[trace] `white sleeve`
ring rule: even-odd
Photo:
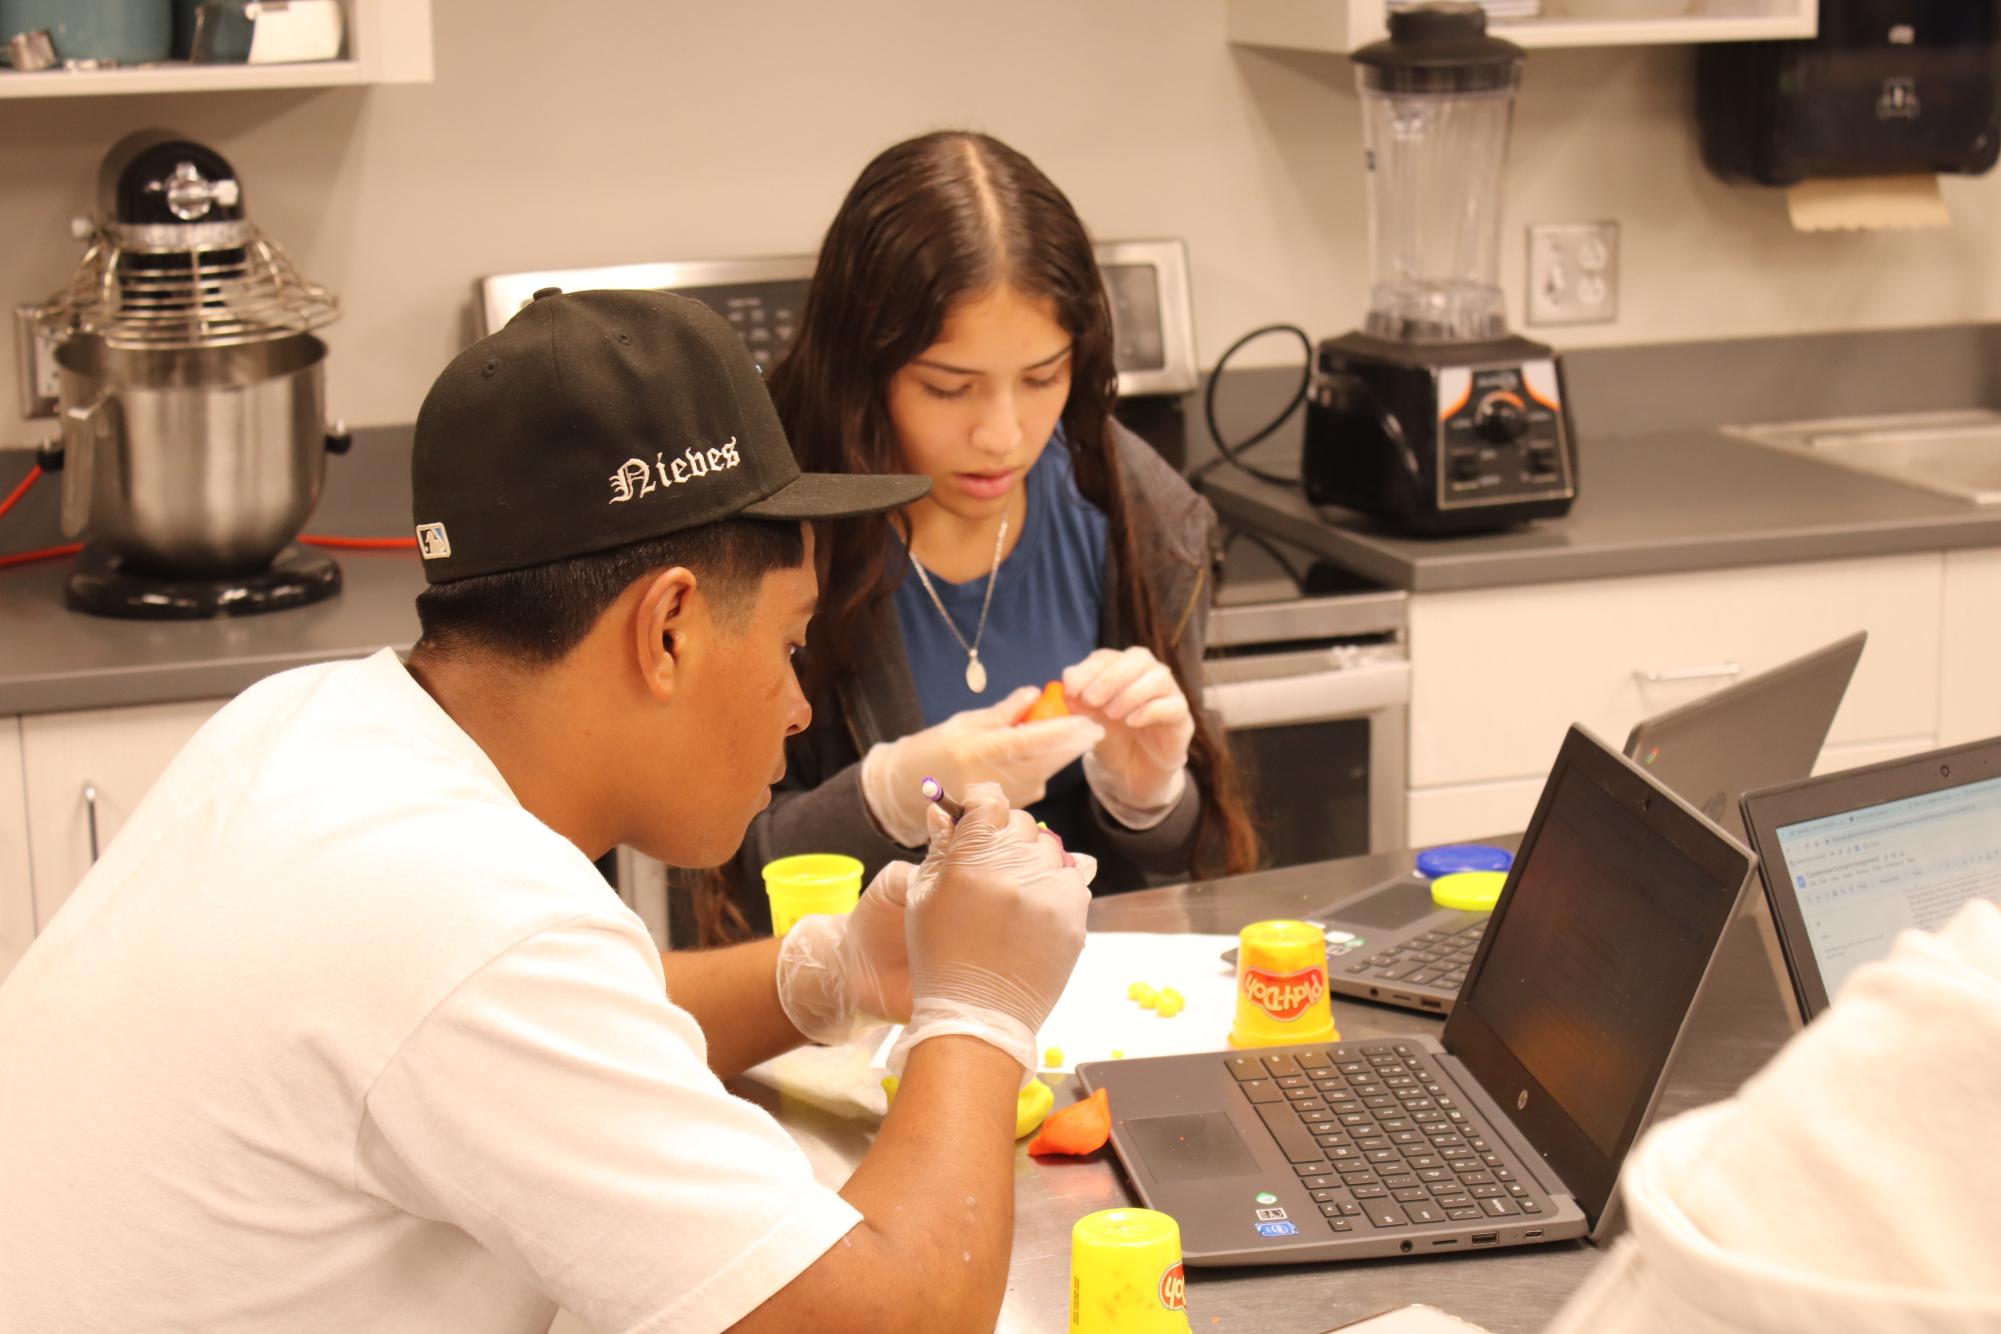
[[[693,1018],[666,999],[656,955],[637,927],[589,916],[546,929],[503,952],[441,1002],[393,1055],[368,1093],[356,1155],[356,1186],[419,1216],[452,1222],[599,1333],[725,1330],[806,1269],[861,1219],[839,1195],[816,1182],[806,1157],[768,1114],[729,1093],[705,1065],[705,1041]]]
[[[1916,1331],[2001,1329],[2001,1297],[1992,1227],[1993,1128],[2001,1119],[2001,1082],[1992,1069],[2001,1044],[2001,908],[1976,900],[1964,906],[1939,935],[1904,932],[1889,959],[1859,968],[1833,1004],[1729,1100],[1682,1114],[1653,1127],[1628,1157],[1620,1182],[1633,1226],[1594,1279],[1576,1294],[1546,1334],[1705,1334],[1746,1329]]]

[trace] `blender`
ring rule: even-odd
[[[1501,194],[1508,136],[1524,52],[1512,43],[1487,35],[1485,10],[1473,3],[1432,3],[1391,12],[1388,38],[1354,52],[1363,119],[1371,256],[1370,304],[1363,329],[1319,344],[1311,377],[1301,472],[1309,501],[1354,509],[1410,534],[1445,534],[1494,529],[1567,512],[1575,496],[1577,468],[1559,361],[1550,347],[1508,333],[1498,269]]]

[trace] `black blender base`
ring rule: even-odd
[[[335,596],[341,588],[340,568],[331,557],[296,546],[285,546],[265,569],[249,574],[209,579],[143,575],[123,568],[121,558],[97,544],[86,545],[66,586],[65,601],[70,608],[96,615],[126,619],[201,619],[255,614],[305,605]]]

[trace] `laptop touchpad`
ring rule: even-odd
[[[1344,923],[1388,929],[1403,926],[1429,916],[1436,910],[1427,881],[1401,880],[1356,900],[1334,906],[1319,916]]]
[[[1259,1168],[1228,1116],[1220,1111],[1200,1114],[1162,1116],[1130,1120],[1124,1123],[1150,1173],[1159,1181],[1191,1180],[1255,1174]]]

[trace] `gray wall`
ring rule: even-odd
[[[334,410],[356,424],[411,420],[430,378],[466,336],[469,287],[478,275],[512,269],[811,250],[851,177],[876,148],[924,128],[965,124],[997,133],[1032,155],[1067,191],[1100,236],[1182,235],[1192,247],[1200,345],[1205,362],[1254,323],[1293,319],[1322,334],[1353,326],[1364,307],[1366,252],[1355,101],[1345,60],[1237,49],[1226,44],[1221,0],[1029,0],[978,6],[880,0],[766,5],[612,0],[587,5],[433,0],[438,75],[433,85],[316,91],[0,101],[0,301],[36,300],[58,286],[80,253],[64,223],[88,207],[97,159],[121,133],[164,123],[212,143],[236,162],[254,218],[346,304],[330,335]],[[1935,233],[1803,236],[1790,231],[1779,195],[1715,183],[1697,161],[1689,112],[1690,52],[1669,48],[1534,53],[1515,134],[1503,250],[1511,301],[1519,311],[1524,226],[1533,221],[1614,217],[1624,226],[1623,306],[1618,324],[1556,334],[1569,347],[2001,319],[2001,184],[1991,178],[1945,182],[1957,225]],[[13,418],[12,356],[0,362],[0,442],[45,434]]]

